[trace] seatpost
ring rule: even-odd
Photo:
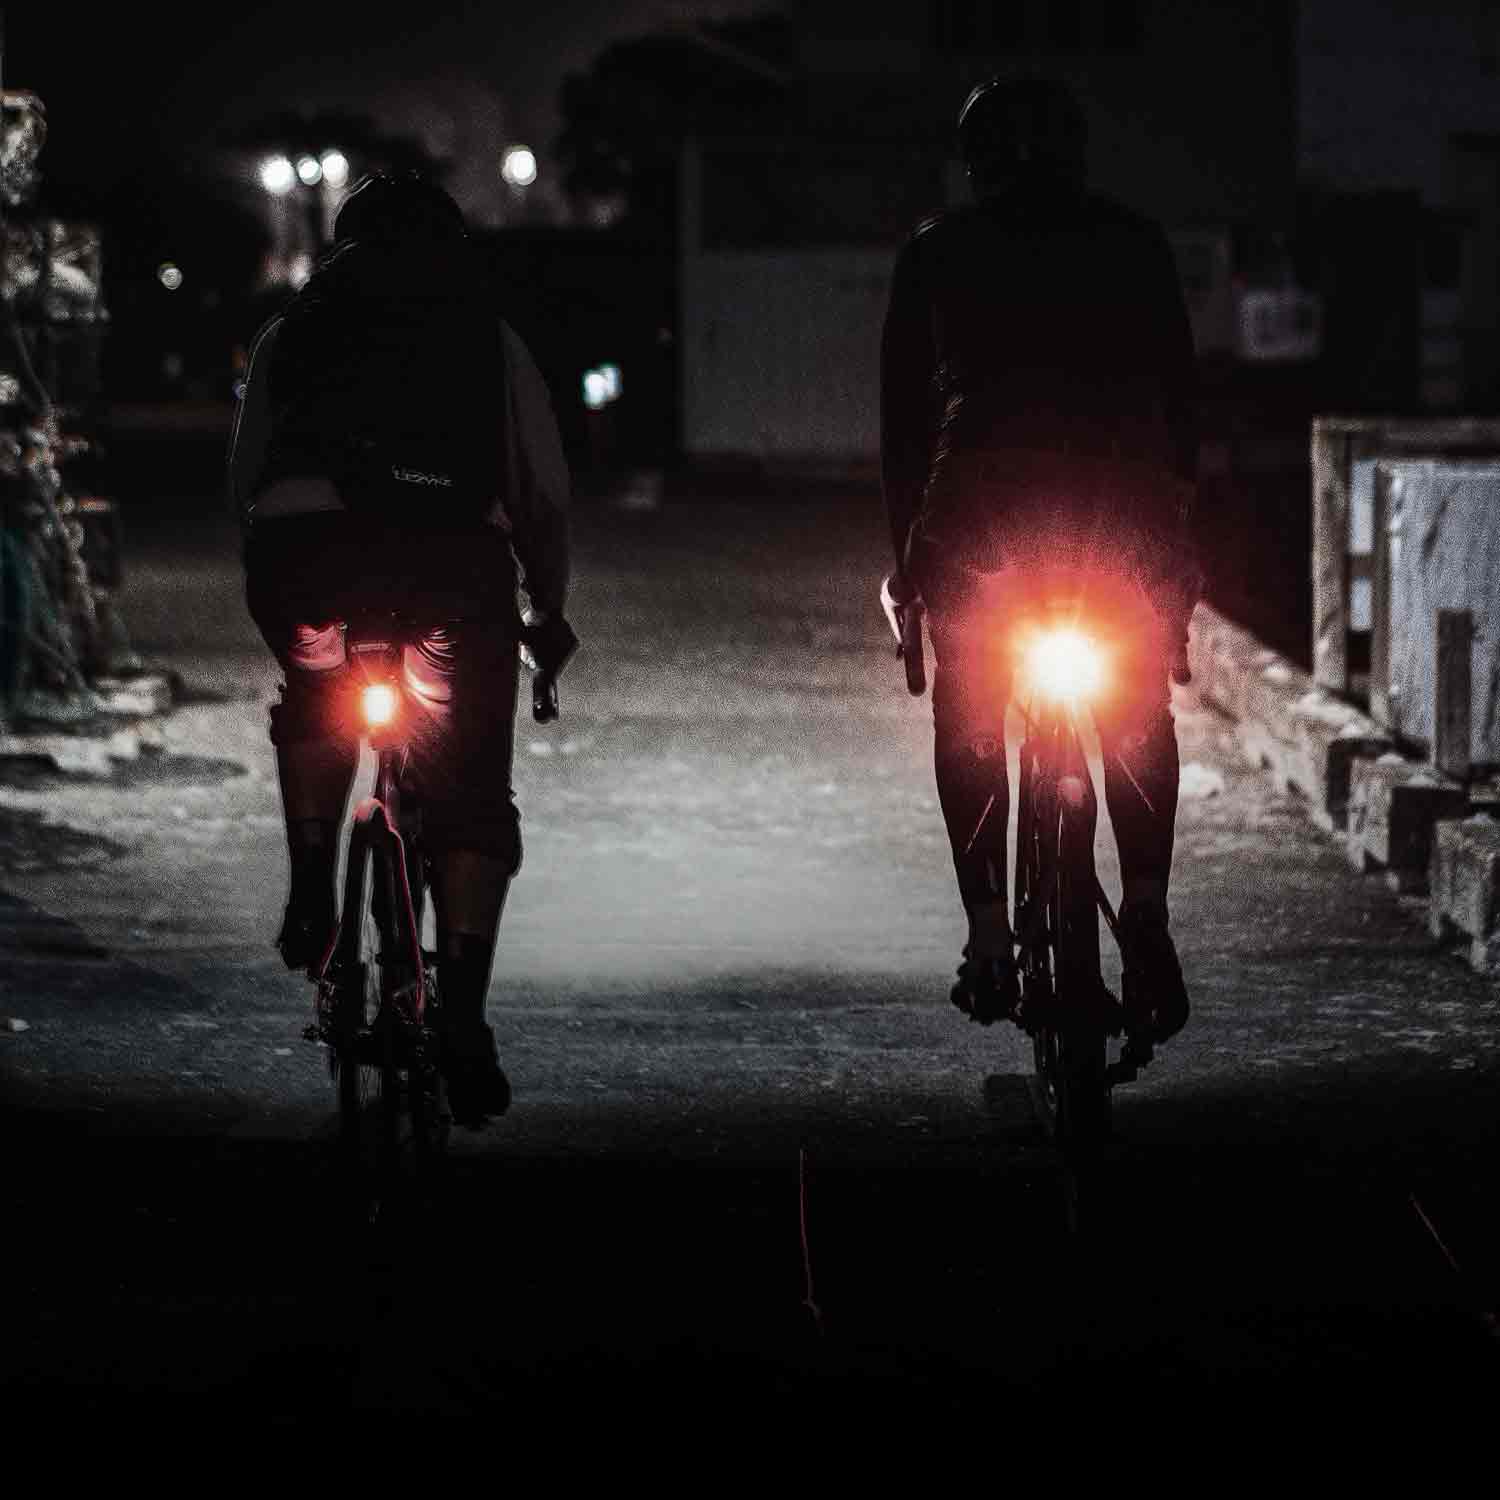
[[[388,745],[378,751],[376,787],[376,796],[386,809],[388,820],[393,829],[400,828],[399,774],[400,748]]]

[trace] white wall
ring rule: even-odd
[[[762,459],[868,460],[879,453],[878,398],[880,336],[896,247],[883,250],[690,253],[682,266],[684,446],[688,455],[742,455]]]

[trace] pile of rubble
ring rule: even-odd
[[[112,601],[120,580],[119,532],[112,500],[97,493],[96,417],[102,401],[101,352],[109,317],[102,300],[100,236],[92,226],[50,218],[39,205],[41,177],[37,164],[47,133],[42,101],[25,92],[0,93],[0,734],[90,729],[119,710],[121,695],[135,703],[144,679]]]

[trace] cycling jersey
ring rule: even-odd
[[[449,381],[469,425],[489,422],[477,436],[494,449],[495,499],[466,529],[501,533],[519,561],[530,603],[548,615],[562,612],[568,580],[567,504],[568,472],[547,386],[526,346],[514,331],[476,297],[472,317],[494,331],[463,343],[453,338]],[[281,572],[289,555],[327,544],[344,529],[354,547],[365,532],[358,523],[359,496],[349,494],[348,469],[337,461],[337,432],[328,433],[328,449],[317,452],[314,433],[299,433],[291,443],[278,428],[278,399],[310,360],[305,349],[281,348],[283,336],[297,330],[295,318],[282,313],[269,321],[256,337],[231,441],[228,483],[246,540],[249,572]],[[370,255],[357,278],[349,270],[358,245],[336,251],[330,265],[343,268],[349,305],[366,316],[369,347],[378,354],[417,319],[392,315],[391,308],[420,310],[436,299],[408,298],[403,277],[423,281],[439,276],[442,268]],[[400,481],[411,493],[410,517],[401,524],[386,510],[378,517],[382,529],[415,533],[455,530],[444,512],[441,461],[400,465]],[[285,525],[322,515],[322,528]],[[352,517],[346,529],[329,519],[337,514]],[[432,424],[444,419],[436,404]]]
[[[883,481],[892,541],[902,565],[913,540],[930,557],[1005,556],[1017,537],[1042,534],[1051,526],[1119,530],[1132,518],[1148,533],[1179,534],[1196,472],[1197,437],[1192,398],[1195,365],[1191,331],[1167,240],[1157,225],[1100,196],[1039,185],[937,215],[919,227],[897,257],[882,343],[881,406]]]

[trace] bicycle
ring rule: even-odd
[[[325,1047],[338,1098],[338,1141],[351,1179],[375,1213],[394,1188],[407,1153],[419,1180],[430,1178],[447,1149],[453,1123],[443,1071],[441,1008],[433,955],[420,942],[427,881],[419,805],[403,784],[408,728],[402,658],[420,632],[397,615],[377,615],[346,624],[345,642],[351,693],[358,701],[346,709],[377,755],[373,793],[356,804],[349,835],[339,918],[327,949],[310,974],[316,980],[315,1019],[303,1036]],[[534,629],[523,625],[517,649],[533,673],[532,710],[537,723],[558,718],[557,677],[578,641],[561,617]]]
[[[375,1212],[393,1188],[407,1147],[419,1173],[428,1173],[446,1150],[452,1124],[441,1067],[441,1008],[431,954],[421,949],[420,932],[426,885],[418,806],[403,796],[401,772],[406,750],[402,653],[412,634],[399,618],[388,616],[349,624],[345,641],[358,722],[377,759],[373,791],[356,805],[348,840],[339,919],[328,948],[310,975],[316,980],[315,1020],[303,1034],[325,1048],[338,1102],[338,1140],[347,1173]]]
[[[1080,715],[1095,686],[1099,644],[1072,621],[1072,605],[1050,600],[1047,615],[1026,647],[1034,695],[1020,710],[1027,729],[1020,750],[1013,926],[1023,987],[1018,1021],[1031,1038],[1038,1099],[1057,1143],[1071,1166],[1090,1164],[1112,1136],[1112,1089],[1135,1078],[1154,1055],[1150,1041],[1126,1032],[1118,1058],[1109,1061],[1109,1042],[1124,1032],[1125,1008],[1105,986],[1102,972],[1099,915],[1124,956],[1117,914],[1098,878],[1094,857],[1098,799],[1080,735]],[[1122,989],[1136,979],[1126,966]]]
[[[1022,999],[1014,1018],[1032,1040],[1035,1099],[1072,1175],[1095,1161],[1112,1135],[1112,1089],[1135,1079],[1155,1054],[1149,1039],[1125,1031],[1126,1007],[1107,990],[1102,975],[1099,915],[1118,945],[1121,937],[1117,915],[1098,878],[1094,857],[1097,798],[1081,735],[1081,716],[1101,687],[1110,642],[1089,624],[1080,599],[1090,590],[1074,573],[1055,571],[1024,581],[992,577],[990,593],[1006,605],[995,616],[1011,620],[996,646],[1014,657],[1003,677],[1020,682],[1030,695],[1020,708],[1026,731],[1020,748],[1013,923]],[[908,690],[917,696],[925,690],[920,601],[897,599],[886,582],[880,598],[904,661]],[[1124,1033],[1124,1042],[1113,1062],[1108,1055],[1110,1042]],[[1138,979],[1127,965],[1123,971],[1127,995]],[[1070,1183],[1070,1217],[1076,1216],[1076,1179]],[[1183,663],[1173,663],[1173,676],[1182,681]]]

